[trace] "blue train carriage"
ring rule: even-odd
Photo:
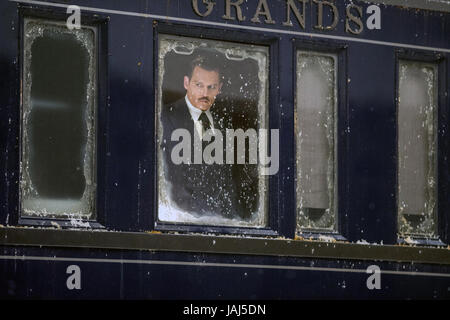
[[[5,0],[0,2],[0,63],[2,78],[0,85],[1,132],[0,187],[0,297],[7,299],[288,299],[448,299],[450,295],[450,105],[449,101],[450,2],[445,0],[410,1],[252,0],[101,1],[97,0],[57,1]],[[188,304],[181,312],[192,315],[215,312],[232,315],[265,314],[265,305],[255,304],[212,310]]]

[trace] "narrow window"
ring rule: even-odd
[[[336,172],[335,168],[336,150],[335,140],[337,99],[336,68],[336,55],[315,52],[297,51],[296,125],[297,165],[297,182],[296,186],[297,206],[297,231],[326,231],[331,232],[336,231],[335,215],[336,201]]]
[[[437,184],[437,65],[429,63],[399,60],[398,108],[398,222],[400,236],[436,237]]]
[[[66,217],[90,219],[94,218],[96,182],[95,176],[96,68],[95,29],[88,27],[70,30],[62,23],[48,21],[39,19],[25,18],[23,40],[23,96],[21,114],[22,118],[21,155],[21,216],[46,218],[57,217]]]
[[[158,177],[159,195],[158,222],[228,226],[263,227],[267,225],[267,206],[268,176],[262,174],[259,145],[265,143],[267,136],[259,131],[268,129],[268,47],[160,34],[159,40],[158,124],[159,158]]]

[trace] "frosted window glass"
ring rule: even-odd
[[[437,136],[436,132],[437,122],[437,71],[436,66],[432,64],[400,60],[399,69],[398,124],[398,192],[399,226],[400,234],[404,235],[409,234],[427,236],[435,236],[436,186],[436,160]]]
[[[336,94],[336,56],[310,52],[304,52],[298,51],[297,56],[296,128],[297,154],[297,230],[318,230],[335,231],[335,136],[335,117],[337,101]]]
[[[96,58],[94,46],[95,34],[94,29],[84,28],[77,30],[70,30],[64,25],[36,19],[25,19],[24,26],[23,95],[22,114],[22,144],[21,189],[22,216],[57,217],[93,218],[95,197],[95,108]]]
[[[161,34],[159,38],[158,85],[159,90],[158,103],[158,188],[159,203],[158,210],[158,222],[249,227],[265,227],[268,222],[268,176],[261,175],[261,163],[252,162],[249,150],[257,145],[246,142],[246,155],[229,164],[224,150],[223,164],[205,164],[201,158],[199,164],[194,163],[195,144],[191,149],[190,162],[176,164],[170,159],[176,143],[171,141],[171,134],[177,129],[185,129],[191,139],[190,147],[195,134],[201,135],[202,127],[191,117],[195,116],[195,108],[192,104],[190,110],[186,102],[191,88],[187,89],[184,82],[187,76],[189,86],[194,80],[200,83],[210,80],[201,76],[196,80],[193,71],[189,67],[192,61],[200,57],[214,60],[215,69],[201,68],[214,77],[218,73],[222,86],[210,108],[213,129],[223,133],[224,145],[226,145],[226,129],[242,130],[257,138],[260,129],[268,130],[268,98],[269,58],[268,47]]]

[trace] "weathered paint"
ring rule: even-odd
[[[20,26],[17,1],[1,1],[0,8],[3,17],[0,21],[0,72],[5,80],[0,83],[0,149],[0,225],[19,226],[13,235],[3,226],[0,251],[0,296],[22,298],[238,298],[270,299],[297,298],[450,298],[450,271],[448,256],[450,203],[448,195],[450,175],[446,157],[449,151],[448,112],[443,107],[439,134],[442,151],[439,155],[440,229],[441,247],[413,247],[403,251],[397,243],[396,200],[396,59],[398,50],[411,50],[446,59],[442,69],[448,76],[450,17],[445,2],[441,12],[436,11],[436,1],[428,1],[431,10],[400,7],[398,2],[386,1],[381,4],[381,30],[365,28],[357,35],[345,31],[346,1],[335,2],[341,20],[332,31],[316,29],[317,10],[309,6],[303,29],[291,15],[293,26],[282,26],[286,13],[281,0],[267,1],[271,16],[259,15],[261,23],[252,22],[257,2],[247,3],[245,12],[248,16],[245,21],[224,21],[223,1],[216,1],[216,9],[203,19],[195,13],[190,1],[124,1],[107,3],[97,0],[79,0],[83,14],[106,20],[100,51],[100,79],[98,157],[98,221],[90,224],[85,233],[105,234],[105,238],[83,245],[83,234],[78,233],[74,242],[71,234],[53,233],[56,224],[61,228],[79,228],[81,223],[19,219],[18,185],[20,158],[20,56],[18,48]],[[158,225],[154,223],[155,201],[154,106],[155,96],[155,36],[160,29],[194,36],[206,32],[208,37],[226,40],[269,43],[271,59],[269,104],[271,127],[280,129],[280,171],[270,182],[270,228],[253,231],[240,228]],[[308,254],[301,250],[294,254],[288,250],[309,243],[295,240],[295,194],[294,89],[295,48],[344,49],[342,70],[338,71],[341,85],[338,134],[341,138],[338,148],[339,200],[338,235],[316,235]],[[381,290],[371,290],[365,285],[369,275],[365,272],[371,264],[381,268]],[[66,282],[76,269],[67,269],[74,264],[80,268],[81,289],[69,289]],[[64,18],[66,3],[50,3],[48,7],[37,1],[30,6],[59,12]],[[336,251],[321,248],[332,244],[320,240],[345,239]],[[201,245],[204,233],[215,233],[207,247]],[[280,241],[280,247],[269,244],[270,250],[263,249],[265,237],[273,241]],[[138,234],[137,238],[115,237],[124,231]],[[36,238],[23,224],[44,233]],[[441,105],[448,106],[448,94],[439,96]],[[145,236],[159,236],[171,235],[159,242]],[[176,236],[175,232],[188,233],[191,241]],[[442,92],[449,92],[448,80],[441,85]],[[369,3],[353,1],[365,11]],[[107,246],[108,235],[113,235],[114,245]],[[364,250],[364,243],[376,243],[369,250]],[[222,234],[233,234],[221,244]],[[258,250],[258,255],[248,253],[253,249]],[[324,24],[332,21],[325,16]]]

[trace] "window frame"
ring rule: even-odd
[[[230,31],[225,34],[222,30],[211,27],[204,27],[190,26],[187,29],[185,25],[171,24],[158,21],[153,24],[154,31],[153,35],[154,51],[154,58],[155,111],[158,105],[159,90],[158,86],[159,82],[158,72],[159,46],[159,34],[186,37],[219,41],[227,41],[235,43],[250,44],[268,47],[269,54],[267,58],[269,66],[268,75],[268,123],[269,129],[276,129],[279,122],[279,115],[274,106],[278,105],[278,96],[275,90],[278,82],[278,74],[276,73],[278,61],[278,40],[276,37],[264,35],[259,33],[251,33],[244,31]],[[268,188],[267,197],[268,201],[267,210],[267,227],[249,227],[195,224],[162,222],[158,221],[158,169],[156,165],[154,167],[154,201],[151,225],[155,231],[196,232],[205,232],[225,234],[242,234],[258,236],[277,236],[282,234],[280,225],[282,220],[280,212],[278,211],[279,193],[279,186],[278,182],[280,171],[276,174],[268,177]],[[158,158],[159,147],[156,143],[154,146],[154,161],[156,163]],[[153,137],[157,137],[156,127],[158,119],[155,112],[154,116],[155,130]],[[270,135],[268,145],[270,148]]]
[[[97,63],[96,70],[96,105],[94,105],[96,118],[95,123],[95,159],[93,172],[96,176],[96,185],[94,209],[94,219],[87,219],[75,217],[76,224],[70,218],[22,216],[20,193],[20,159],[13,167],[14,176],[19,177],[10,194],[10,201],[15,204],[11,220],[14,225],[27,226],[59,227],[104,229],[106,221],[106,213],[104,203],[106,184],[105,175],[107,123],[107,105],[108,90],[107,81],[108,77],[107,66],[107,19],[97,15],[81,13],[82,25],[95,28],[96,32],[95,42]],[[24,80],[23,76],[24,40],[24,25],[25,19],[34,19],[65,24],[68,16],[65,11],[58,8],[47,9],[19,5],[18,14],[18,37],[19,41],[18,54],[18,87],[22,87]],[[23,98],[21,94],[13,116],[17,124],[15,128],[16,138],[18,145],[15,149],[17,160],[22,158],[22,114]]]
[[[299,232],[297,229],[297,194],[294,190],[295,206],[295,233],[296,237],[310,239],[319,239],[324,236],[339,240],[346,241],[349,233],[349,220],[344,213],[348,211],[349,194],[346,190],[350,181],[349,176],[348,165],[349,161],[345,160],[350,156],[348,144],[349,145],[348,133],[349,124],[347,76],[348,44],[331,40],[319,40],[295,39],[293,49],[293,70],[292,81],[294,100],[294,108],[293,112],[297,115],[297,55],[298,51],[305,52],[321,53],[336,56],[336,83],[337,101],[335,113],[336,117],[335,122],[335,139],[334,172],[335,180],[334,184],[337,189],[335,192],[334,206],[335,226],[335,231],[310,230],[306,230]],[[294,150],[294,156],[296,160],[297,141],[296,137],[298,129],[294,124],[293,132]],[[297,182],[297,165],[294,159],[294,172],[295,182],[294,187],[296,190]]]
[[[448,61],[445,56],[440,53],[433,53],[419,50],[407,49],[395,49],[395,95],[396,99],[395,104],[395,135],[396,150],[395,155],[396,170],[395,183],[396,190],[395,197],[395,220],[397,243],[402,244],[412,243],[420,245],[443,246],[449,243],[450,225],[450,200],[447,199],[450,192],[450,166],[447,159],[450,152],[450,145],[448,141],[450,139],[450,135],[446,129],[450,126],[450,111],[448,107],[448,97],[444,94],[447,90]],[[399,74],[400,60],[414,62],[435,64],[437,73],[437,98],[436,102],[437,108],[436,112],[437,118],[436,139],[437,137],[436,156],[436,177],[437,181],[435,218],[436,230],[436,239],[431,239],[424,236],[409,236],[400,235],[399,231],[398,218],[399,213],[398,204],[398,164],[399,160],[398,153],[398,139],[399,135],[398,116],[398,110],[399,84],[400,76]]]

